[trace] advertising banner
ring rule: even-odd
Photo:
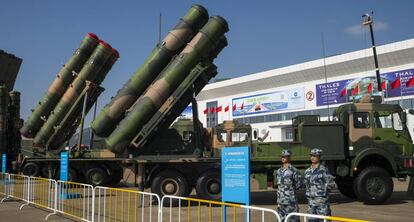
[[[377,82],[375,75],[370,77],[365,77],[342,80],[319,84],[316,85],[316,98],[317,106],[330,105],[351,102],[358,99],[367,94],[378,95]],[[385,98],[390,98],[410,95],[414,95],[414,69],[408,69],[381,74],[381,85]]]
[[[232,106],[236,108],[233,111],[233,116],[239,116],[280,111],[294,109],[299,109],[304,108],[305,104],[304,97],[304,92],[303,88],[298,88],[296,89],[286,90],[268,93],[236,98],[232,99]]]

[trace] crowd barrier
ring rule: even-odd
[[[114,221],[126,222],[135,221],[139,221],[143,222],[146,221],[150,222],[155,221],[159,221],[159,213],[160,199],[158,195],[151,193],[137,191],[124,189],[103,187],[97,186],[95,189],[95,209],[96,217],[95,221],[101,222]]]
[[[291,213],[287,215],[285,220],[288,221],[293,217],[296,216],[300,218],[303,218],[303,221],[308,221],[308,219],[321,219],[325,222],[329,221],[348,222],[369,222],[365,220],[360,220],[345,218],[333,216],[329,216],[317,215],[301,213]]]
[[[162,197],[161,201],[160,216],[162,222],[165,219],[170,222],[175,221],[181,222],[182,220],[187,222],[194,221],[234,221],[232,222],[241,221],[281,221],[280,217],[276,211],[271,209],[256,207],[237,204],[222,202],[205,200],[185,197],[171,196],[167,195]]]
[[[89,221],[93,222],[95,214],[94,213],[94,205],[95,197],[94,193],[95,191],[92,185],[72,182],[66,181],[57,181],[58,192],[56,200],[57,204],[56,212],[58,212],[83,221]]]
[[[12,174],[6,174],[0,173],[0,193],[3,197],[2,202],[7,199],[16,199],[24,202],[20,209],[28,205],[33,205],[50,211],[45,220],[58,213],[71,217],[78,220],[89,222],[106,222],[117,221],[124,222],[137,221],[160,222],[167,221],[171,222],[192,221],[225,221],[259,221],[263,222],[268,221],[281,221],[280,217],[276,211],[271,209],[237,204],[184,197],[163,195],[162,199],[156,194],[125,189],[102,187],[98,186],[96,187],[86,184],[34,177]],[[345,218],[329,216],[324,216],[300,213],[291,213],[286,217],[286,221],[295,216],[302,218],[305,221],[310,218],[315,219],[321,219],[325,221],[356,222],[366,222],[363,220],[357,220]]]

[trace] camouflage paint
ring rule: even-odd
[[[14,55],[6,52],[2,50],[0,50],[0,83],[4,83],[10,92],[13,89],[16,78],[22,62],[22,59],[17,57]]]
[[[102,137],[107,137],[115,129],[117,124],[121,121],[125,114],[126,110],[130,108],[138,98],[165,67],[178,52],[180,52],[193,37],[198,30],[205,24],[208,18],[208,14],[205,8],[198,5],[194,5],[173,29],[169,33],[163,41],[161,45],[159,45],[153,50],[151,54],[141,66],[133,75],[129,81],[118,91],[116,96],[104,108],[93,122],[91,127],[95,134]]]
[[[16,91],[11,91],[10,93],[9,91],[8,116],[8,130],[7,135],[8,147],[7,145],[8,158],[11,159],[15,160],[19,152],[19,148],[21,147],[21,138],[20,131],[19,131],[22,126],[23,121],[20,117],[20,92]]]
[[[61,97],[65,92],[69,85],[71,84],[75,77],[72,72],[79,73],[82,68],[97,46],[99,41],[98,37],[92,33],[88,33],[84,38],[80,45],[66,64],[62,67],[57,76],[48,89],[44,96],[27,120],[21,130],[22,135],[26,137],[33,138],[45,122],[48,117],[58,102]]]
[[[82,113],[84,101],[83,91],[82,93],[81,91],[80,96],[65,115],[65,116],[58,124],[58,126],[52,136],[48,140],[47,144],[50,149],[56,149],[60,147],[73,136],[80,124]],[[86,87],[84,88],[84,92],[87,92],[87,96],[88,96],[86,105],[85,110],[87,114],[96,101],[99,96],[104,90],[103,88],[98,86],[100,85],[112,67],[119,57],[119,53],[114,49],[112,49],[112,54],[100,71],[96,78],[92,82],[86,81]]]
[[[59,125],[61,121],[69,110],[80,94],[86,86],[86,81],[92,81],[99,78],[100,71],[103,67],[108,59],[113,54],[111,46],[106,43],[101,41],[92,54],[82,69],[71,84],[62,97],[58,104],[57,104],[47,120],[36,135],[33,141],[36,145],[44,145],[55,130],[55,126]]]
[[[226,21],[222,17],[216,16],[212,16],[209,20],[178,56],[177,55],[160,74],[147,90],[135,103],[126,117],[122,120],[118,126],[105,141],[108,148],[115,153],[123,153],[125,149],[145,124],[157,111],[173,92],[181,83],[189,73],[203,58],[207,57],[211,50],[216,47],[215,43],[228,31],[228,26]]]

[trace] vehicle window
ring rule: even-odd
[[[244,142],[248,141],[248,133],[242,132],[233,132],[232,135],[232,141],[235,142]]]
[[[394,113],[392,114],[393,118],[393,128],[396,130],[403,130],[403,127],[402,122],[400,118],[399,113]]]
[[[392,119],[392,115],[390,114],[381,115],[377,112],[375,112],[374,115],[374,122],[375,128],[393,128]]]
[[[353,114],[354,128],[370,128],[370,116],[368,112],[358,112],[360,113],[355,113]]]
[[[223,143],[227,141],[227,133],[225,132],[217,132],[217,139],[220,140],[218,141]]]

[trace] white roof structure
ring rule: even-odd
[[[323,79],[325,78],[324,73],[324,58],[266,71],[248,75],[220,82],[209,84],[201,91],[197,97],[197,101],[204,101],[216,98],[251,92],[254,91],[278,87]],[[366,49],[338,55],[328,57],[325,59],[326,69],[329,78],[355,73],[365,72],[369,70],[374,70],[374,63],[372,55],[372,48]],[[381,70],[386,68],[400,66],[405,64],[414,63],[414,39],[411,39],[379,46],[377,47],[378,61]]]

